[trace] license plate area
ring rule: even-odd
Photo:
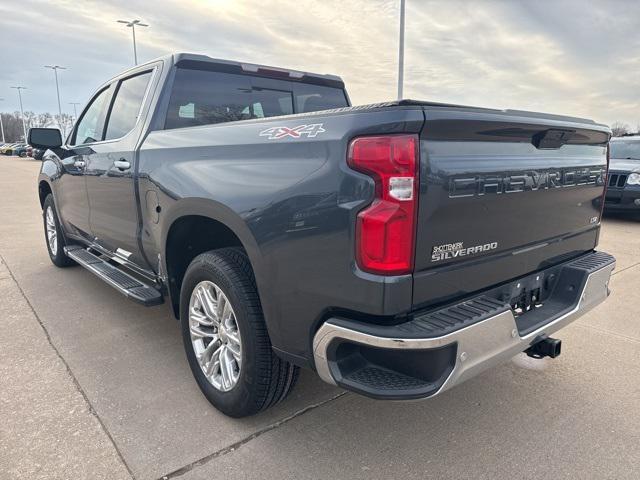
[[[533,274],[521,278],[516,281],[510,282],[491,292],[493,297],[501,301],[510,305],[513,315],[518,318],[532,311],[542,308],[551,297],[558,282],[562,266],[549,269]]]
[[[503,293],[503,299],[510,304],[520,335],[524,336],[570,311],[578,304],[580,294],[588,276],[586,271],[566,265],[560,267],[547,270],[524,278],[510,284],[511,288]]]
[[[525,336],[532,332],[541,328],[578,307],[581,296],[589,276],[616,262],[611,255],[601,252],[591,252],[568,261],[505,283],[501,285],[436,309],[417,311],[412,314],[412,321],[418,322],[422,326],[416,329],[416,334],[421,338],[428,336],[441,336],[484,320],[487,315],[494,316],[509,309],[513,313],[520,336]],[[406,329],[397,335],[406,337]],[[406,319],[398,325],[407,325]]]
[[[573,262],[568,263],[549,268],[508,283],[489,292],[490,296],[509,305],[515,318],[520,335],[524,336],[570,311],[579,303],[579,293],[582,289],[589,273],[583,269],[574,267]]]

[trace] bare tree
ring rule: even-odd
[[[59,115],[54,115],[52,119],[55,119],[55,126],[59,127],[63,133],[69,132],[73,125],[73,117],[66,113],[62,113],[62,117]]]
[[[10,113],[2,113],[2,119],[5,135],[5,140],[8,142],[17,142],[23,140],[23,134],[22,119],[19,111],[17,111],[12,114]]]
[[[612,135],[615,137],[621,136],[626,134],[629,133],[629,126],[623,122],[617,121],[611,125]]]
[[[41,113],[37,115],[33,121],[32,127],[49,127],[52,123],[53,119],[51,114],[47,112],[48,113]]]
[[[32,127],[34,126],[33,123],[37,116],[34,112],[30,111],[25,111],[24,113],[24,117],[27,131]]]

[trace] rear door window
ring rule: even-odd
[[[152,72],[148,71],[125,79],[121,81],[118,87],[109,116],[105,138],[105,140],[121,138],[134,128],[141,110],[143,100]]]

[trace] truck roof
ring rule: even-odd
[[[172,65],[232,73],[250,75],[269,77],[284,80],[323,85],[336,88],[345,89],[344,81],[339,76],[331,74],[321,74],[284,68],[252,63],[214,58],[206,55],[200,54],[181,52],[177,52],[153,59],[145,63],[153,63],[161,60]]]

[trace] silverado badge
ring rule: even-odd
[[[497,249],[498,243],[494,242],[465,248],[463,242],[455,242],[457,243],[446,244],[435,246],[432,248],[431,262],[436,262],[444,260],[453,259],[459,257],[473,255],[480,253]]]

